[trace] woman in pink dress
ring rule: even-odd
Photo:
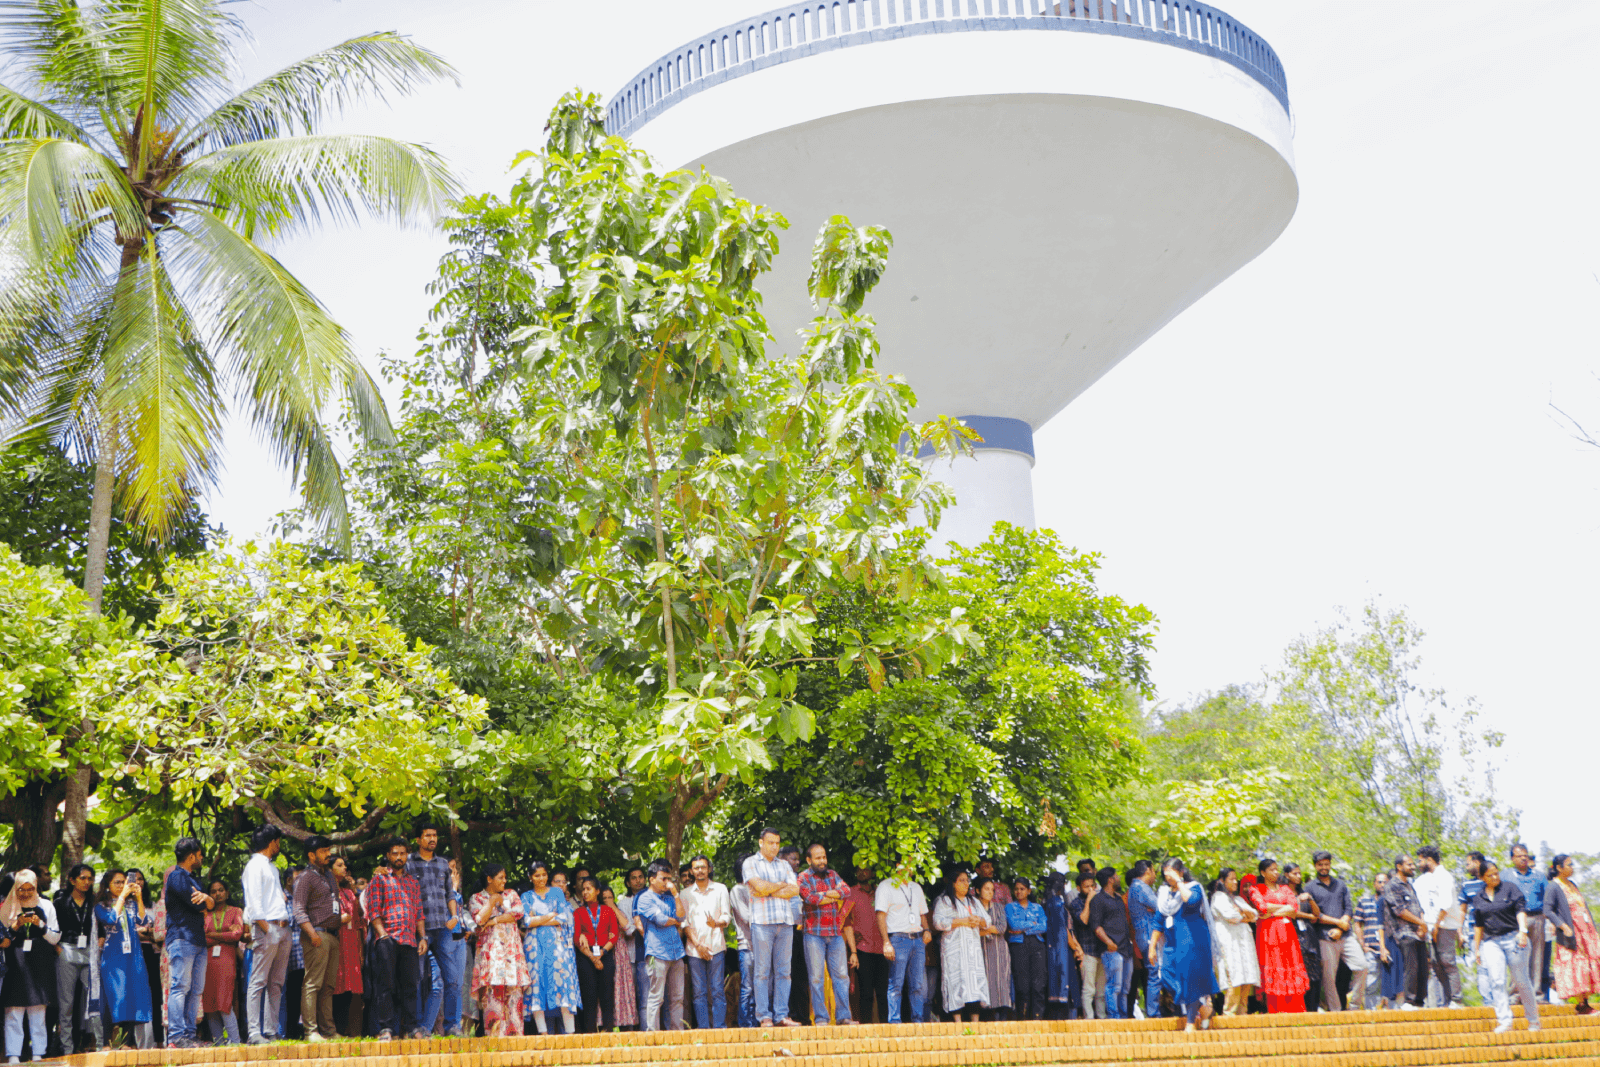
[[[1584,896],[1573,881],[1574,864],[1569,854],[1555,856],[1550,869],[1551,885],[1546,889],[1544,914],[1547,930],[1553,931],[1552,976],[1557,995],[1563,1000],[1576,999],[1578,1014],[1590,1014],[1594,1009],[1587,999],[1592,995],[1600,995],[1600,937]]]
[[[1266,998],[1269,1013],[1305,1012],[1304,995],[1310,985],[1303,962],[1295,919],[1299,912],[1297,893],[1292,888],[1279,882],[1280,868],[1276,860],[1264,859],[1258,865],[1261,882],[1247,890],[1249,904],[1261,915],[1256,930],[1257,954],[1261,976],[1260,987]]]
[[[500,864],[488,864],[485,869],[485,889],[472,897],[469,906],[478,927],[476,954],[471,982],[472,991],[480,1005],[485,1037],[523,1034],[523,996],[530,983],[530,974],[524,953],[519,923],[524,913],[521,897],[506,888],[506,869]]]
[[[340,963],[335,986],[335,1021],[344,1037],[359,1037],[363,1035],[364,1012],[362,970],[366,928],[366,920],[345,859],[336,856],[329,867],[339,886],[339,900],[341,923],[339,934],[340,950]]]
[[[613,1015],[616,1026],[624,1031],[638,1027],[638,1013],[632,961],[632,948],[629,935],[632,931],[631,922],[616,903],[615,893],[608,885],[601,889],[601,902],[613,911],[623,936],[618,940],[615,950],[614,1011]]]

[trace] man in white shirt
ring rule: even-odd
[[[884,943],[884,956],[890,967],[887,1022],[892,1023],[921,1021],[925,998],[925,976],[924,967],[926,947],[931,941],[926,898],[921,887],[911,880],[909,868],[902,864],[891,878],[879,883],[874,898],[875,917]],[[908,1014],[902,1014],[902,993],[906,994]],[[905,989],[909,974],[910,989]]]
[[[761,1028],[804,1025],[788,1015],[791,987],[791,963],[796,921],[793,902],[799,894],[795,870],[778,856],[781,839],[778,830],[765,827],[759,836],[759,853],[746,860],[740,876],[752,895],[750,924],[758,1024]]]
[[[724,981],[725,965],[726,929],[732,919],[728,890],[723,884],[712,880],[710,860],[702,854],[691,861],[692,883],[679,893],[686,910],[683,928],[686,938],[687,957],[692,983],[697,1028],[724,1028],[726,1014]]]
[[[252,959],[246,1004],[248,1039],[251,1044],[265,1044],[279,1039],[278,1026],[283,992],[291,950],[289,907],[275,860],[279,854],[281,831],[268,824],[255,832],[251,842],[253,854],[243,873],[244,917],[247,924],[253,924]]]
[[[1440,849],[1430,845],[1418,848],[1416,853],[1422,872],[1414,880],[1414,887],[1422,907],[1422,915],[1428,926],[1429,937],[1434,947],[1432,966],[1440,988],[1440,996],[1452,1007],[1464,1007],[1461,997],[1461,982],[1456,958],[1464,910],[1459,901],[1454,876],[1442,866]]]

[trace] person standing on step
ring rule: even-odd
[[[166,877],[163,895],[166,911],[165,946],[170,963],[171,985],[168,994],[167,1047],[181,1049],[198,1047],[197,1022],[201,1014],[207,959],[204,919],[211,900],[195,874],[203,863],[202,844],[194,837],[182,837],[174,845],[177,864]]]
[[[61,937],[54,905],[38,891],[39,879],[33,871],[25,869],[15,873],[9,893],[0,909],[0,945],[4,945],[5,968],[0,969],[0,1002],[5,1012],[5,1051],[11,1065],[19,1062],[26,1023],[34,1061],[45,1059],[48,1046],[48,1007],[54,1002],[56,990],[55,948]]]
[[[849,888],[837,872],[829,867],[826,849],[821,843],[813,843],[807,850],[807,868],[796,876],[802,904],[802,931],[806,970],[809,980],[810,1010],[816,1025],[825,1025],[829,1020],[824,991],[825,982],[831,975],[835,1020],[841,1024],[855,1024],[850,1011],[848,953],[842,930],[841,909]]]
[[[1424,845],[1415,850],[1421,872],[1414,883],[1432,944],[1432,970],[1439,984],[1445,1006],[1463,1008],[1461,981],[1456,959],[1458,950],[1463,910],[1458,900],[1454,876],[1442,866],[1440,850],[1436,846]]]
[[[942,893],[936,898],[931,923],[940,933],[942,1000],[944,1011],[955,1017],[955,1021],[977,1021],[982,1005],[989,1000],[986,970],[982,950],[981,933],[988,925],[988,913],[971,892],[971,878],[965,870],[957,870]]]
[[[1218,992],[1214,976],[1210,910],[1204,887],[1193,880],[1183,861],[1173,858],[1164,862],[1161,873],[1164,883],[1158,894],[1158,909],[1164,918],[1164,928],[1168,935],[1166,988],[1171,989],[1175,1007],[1185,1016],[1186,1030],[1209,1029],[1213,996]]]
[[[1534,857],[1526,845],[1520,842],[1511,846],[1510,855],[1514,869],[1509,880],[1515,881],[1525,898],[1528,911],[1528,932],[1529,946],[1527,961],[1532,988],[1538,993],[1547,989],[1545,977],[1545,947],[1548,936],[1544,919],[1544,906],[1548,885],[1547,875],[1534,864]]]
[[[246,1021],[249,1043],[254,1045],[277,1041],[280,1007],[289,959],[289,912],[280,875],[275,861],[280,851],[281,830],[268,824],[256,831],[251,840],[252,855],[243,873],[244,919],[251,927],[251,960],[246,995]]]
[[[439,834],[437,827],[428,825],[417,836],[417,853],[408,860],[407,870],[420,886],[428,949],[440,974],[442,988],[437,992],[430,990],[424,998],[419,986],[419,1001],[423,1006],[420,1018],[422,1027],[430,1032],[441,1008],[443,1012],[443,1032],[446,1037],[460,1036],[463,943],[455,939],[454,934],[460,922],[459,906],[451,897],[450,861],[437,853]]]
[[[1422,906],[1411,881],[1416,868],[1410,857],[1398,856],[1383,896],[1384,923],[1386,931],[1398,946],[1405,973],[1401,1010],[1415,1010],[1423,1007],[1427,986],[1427,926],[1421,914]]]
[[[798,895],[789,901],[795,930],[791,945],[791,979],[788,1018],[804,1023],[811,1020],[810,986],[804,939],[804,907],[802,898]],[[779,858],[789,864],[797,879],[804,867],[804,859],[797,845],[785,845],[780,849]]]
[[[725,1027],[726,1022],[725,964],[726,930],[732,919],[727,888],[713,879],[709,857],[701,855],[691,861],[692,884],[679,892],[679,899],[683,904],[686,959],[692,987],[696,1026],[701,1029]]]
[[[921,887],[911,879],[911,870],[903,863],[892,877],[879,883],[875,892],[874,913],[884,945],[884,957],[890,968],[887,998],[888,1010],[887,1023],[920,1022],[925,1004],[925,980],[924,955],[931,939],[926,898]]]
[[[1120,891],[1116,868],[1106,866],[1096,874],[1096,892],[1089,905],[1089,932],[1100,948],[1100,974],[1105,986],[1105,995],[1100,1005],[1111,1020],[1125,1017],[1122,992],[1125,969],[1130,966],[1133,949],[1128,923],[1128,910]]]
[[[333,999],[337,983],[341,956],[339,887],[330,868],[331,842],[323,836],[312,836],[306,843],[308,866],[295,883],[293,894],[293,917],[300,931],[304,969],[301,1010],[307,1040],[314,1043],[336,1039],[338,1035],[333,1008]]]
[[[614,1007],[616,972],[616,952],[621,933],[613,910],[603,903],[598,882],[591,875],[583,874],[576,882],[579,901],[574,917],[581,999],[581,1033],[610,1032],[616,1024]]]
[[[122,870],[110,869],[101,883],[96,915],[102,938],[100,967],[105,1021],[113,1027],[123,1027],[130,1039],[126,1043],[141,1049],[153,1047],[152,1019],[154,1007],[143,955],[139,945],[138,930],[149,922],[139,887],[128,880]],[[116,1043],[113,1032],[105,1033],[107,1047]]]
[[[1257,958],[1261,974],[1261,991],[1265,994],[1268,1013],[1304,1013],[1304,995],[1310,986],[1302,956],[1296,922],[1300,910],[1297,891],[1279,881],[1281,869],[1276,859],[1264,858],[1258,864],[1259,883],[1248,890],[1247,899],[1260,916],[1256,925]]]
[[[648,868],[648,889],[635,904],[635,919],[644,926],[648,977],[650,985],[643,1028],[648,1031],[663,1029],[675,1031],[683,1028],[684,946],[680,931],[686,911],[675,882],[673,865],[663,859],[656,859]]]
[[[850,965],[856,976],[856,998],[852,1008],[852,1017],[864,1023],[889,1021],[887,996],[889,968],[883,953],[885,943],[876,919],[874,873],[870,867],[858,866],[853,871],[854,881],[847,896],[851,906],[851,928],[853,932]]]
[[[390,844],[385,857],[386,866],[378,870],[368,886],[366,911],[374,937],[369,953],[369,970],[372,981],[374,1022],[379,1041],[387,1041],[397,1034],[402,1037],[425,1036],[419,1032],[417,995],[419,991],[420,957],[428,949],[419,883],[407,870],[408,850],[403,841]]]
[[[485,1035],[489,1037],[520,1036],[524,1031],[523,998],[532,981],[522,946],[520,923],[523,913],[521,898],[507,886],[506,867],[491,862],[483,868],[484,888],[470,899],[469,909],[473,912],[478,930],[477,949],[470,986],[479,1003]]]
[[[1251,923],[1260,918],[1255,909],[1239,895],[1240,883],[1234,868],[1224,868],[1212,884],[1210,902],[1215,978],[1224,995],[1223,1015],[1247,1015],[1249,1002],[1261,978]]]
[[[758,1025],[755,1010],[754,961],[751,936],[752,899],[748,886],[737,878],[737,873],[742,871],[749,854],[743,854],[735,858],[734,868],[736,875],[735,883],[729,893],[730,912],[736,937],[740,980],[737,1025],[742,1028],[754,1028]]]
[[[1304,1004],[1306,1012],[1316,1012],[1322,999],[1321,985],[1320,940],[1318,925],[1320,918],[1315,901],[1307,889],[1304,870],[1296,862],[1283,865],[1283,879],[1296,894],[1297,913],[1293,917],[1300,946],[1302,962],[1307,976],[1308,988],[1304,995]]]
[[[1393,989],[1388,989],[1393,959],[1387,943],[1382,922],[1381,900],[1388,876],[1386,872],[1380,871],[1374,878],[1372,889],[1355,903],[1355,917],[1361,928],[1366,959],[1368,980],[1363,1007],[1368,1010],[1390,1007],[1390,998],[1399,991],[1400,980],[1393,981]]]
[[[1094,871],[1080,871],[1077,876],[1077,895],[1071,904],[1071,932],[1081,973],[1080,998],[1081,1017],[1090,1020],[1108,1018],[1105,1002],[1106,974],[1102,969],[1100,957],[1105,948],[1094,935],[1089,920],[1091,906],[1099,891]]]
[[[227,885],[219,879],[214,879],[206,885],[213,905],[207,911],[205,922],[208,956],[206,982],[202,997],[202,1010],[214,1045],[241,1043],[236,1010],[238,947],[246,929],[241,910],[228,906],[230,895]]]
[[[573,1033],[575,1013],[582,1005],[576,958],[574,917],[564,890],[544,862],[534,861],[530,868],[531,889],[522,893],[524,944],[531,980],[526,1005],[540,1034],[548,1032],[547,1014],[560,1011],[563,1033]]]
[[[638,899],[647,889],[647,877],[643,868],[635,866],[629,869],[625,876],[626,895],[616,903],[627,915],[631,931],[629,948],[632,963],[636,1003],[636,1016],[642,1029],[648,995],[648,975],[646,969],[646,955],[643,926],[637,922],[635,912]]]
[[[88,1029],[87,1025],[78,1026],[80,1018],[86,1025],[89,1002],[98,997],[90,991],[91,958],[97,947],[94,943],[94,868],[79,862],[69,870],[66,882],[53,901],[61,934],[56,969],[56,999],[59,1015],[58,1033],[63,1057],[74,1053],[75,1031]],[[81,996],[81,1014],[76,1005]]]
[[[779,856],[780,836],[776,829],[764,828],[758,838],[759,852],[745,861],[740,877],[750,890],[752,908],[750,925],[754,967],[756,1013],[759,1026],[802,1025],[799,1020],[789,1018],[793,948],[796,918],[794,908],[799,895],[798,880],[794,869]]]
[[[1492,861],[1486,861],[1481,874],[1486,886],[1471,901],[1475,916],[1473,952],[1475,965],[1482,969],[1498,1023],[1495,1033],[1509,1032],[1515,1025],[1507,987],[1514,988],[1523,1005],[1528,1031],[1537,1031],[1541,1028],[1537,999],[1530,978],[1526,957],[1530,949],[1530,919],[1525,898],[1518,884],[1511,879],[1501,880],[1499,869]]]
[[[1048,919],[1042,906],[1031,901],[1033,885],[1026,877],[1018,876],[1012,885],[1012,902],[1004,906],[1015,993],[1013,1017],[1019,1021],[1043,1020],[1047,1000],[1048,965],[1046,939]]]
[[[1559,854],[1552,859],[1544,909],[1546,927],[1555,943],[1552,971],[1555,991],[1561,1000],[1577,999],[1576,1012],[1582,1016],[1594,1011],[1587,998],[1600,994],[1600,936],[1586,900],[1574,881],[1575,866],[1571,855]]]
[[[1147,859],[1140,859],[1132,865],[1128,898],[1129,910],[1133,923],[1134,948],[1146,963],[1147,974],[1143,1012],[1146,1018],[1160,1017],[1159,992],[1161,988],[1162,926],[1157,908],[1156,878],[1157,872],[1155,865]]]
[[[1363,932],[1347,885],[1332,873],[1333,856],[1328,851],[1317,851],[1313,856],[1315,876],[1306,887],[1317,907],[1321,977],[1322,1005],[1325,1011],[1336,1012],[1344,1009],[1335,984],[1340,961],[1350,970],[1350,999],[1359,1005],[1363,1005],[1366,988],[1367,962],[1364,950]]]

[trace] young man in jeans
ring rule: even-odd
[[[758,836],[759,852],[745,861],[739,876],[751,894],[751,936],[754,971],[756,1011],[760,1027],[803,1025],[797,1020],[789,1018],[792,951],[796,920],[795,905],[799,892],[795,870],[779,856],[781,837],[777,830],[765,827]]]
[[[635,917],[644,927],[649,991],[646,1014],[640,1025],[644,1031],[663,1029],[662,1011],[666,1012],[665,1029],[675,1031],[683,1027],[684,949],[681,930],[685,909],[679,898],[672,865],[659,858],[649,865],[649,888],[635,903]]]
[[[875,896],[875,916],[884,945],[884,957],[890,967],[887,1022],[892,1023],[921,1021],[925,1002],[924,959],[927,945],[931,940],[926,899],[921,886],[911,880],[909,869],[902,865],[891,878],[879,883]]]
[[[428,950],[419,883],[406,869],[408,853],[405,843],[395,842],[386,853],[386,867],[378,871],[367,889],[367,916],[372,925],[374,938],[369,955],[369,967],[373,988],[373,1013],[380,1041],[391,1040],[397,1029],[401,1037],[422,1036],[418,1028],[418,1000],[421,955]]]
[[[462,976],[464,945],[453,936],[461,920],[458,907],[450,897],[451,889],[449,860],[437,854],[438,829],[427,825],[418,836],[418,852],[408,860],[406,871],[416,879],[420,889],[428,949],[440,973],[442,989],[436,992],[431,985],[425,996],[419,985],[418,1002],[423,1005],[420,1018],[422,1028],[430,1032],[441,1008],[443,1012],[443,1032],[446,1037],[460,1036]]]
[[[177,865],[166,878],[164,896],[167,918],[165,945],[170,964],[171,985],[168,995],[168,1048],[183,1049],[198,1047],[196,1029],[205,983],[207,949],[204,928],[205,915],[210,899],[195,876],[203,861],[201,842],[192,837],[182,837],[174,844]]]

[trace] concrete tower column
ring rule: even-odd
[[[973,455],[945,459],[927,458],[936,477],[948,484],[957,497],[957,505],[945,511],[930,546],[937,555],[952,541],[972,548],[988,538],[996,521],[1006,521],[1030,530],[1035,527],[1031,473],[1034,463],[1033,434],[1028,422],[1008,417],[969,415],[960,417],[961,422],[981,435],[984,440],[973,444]]]

